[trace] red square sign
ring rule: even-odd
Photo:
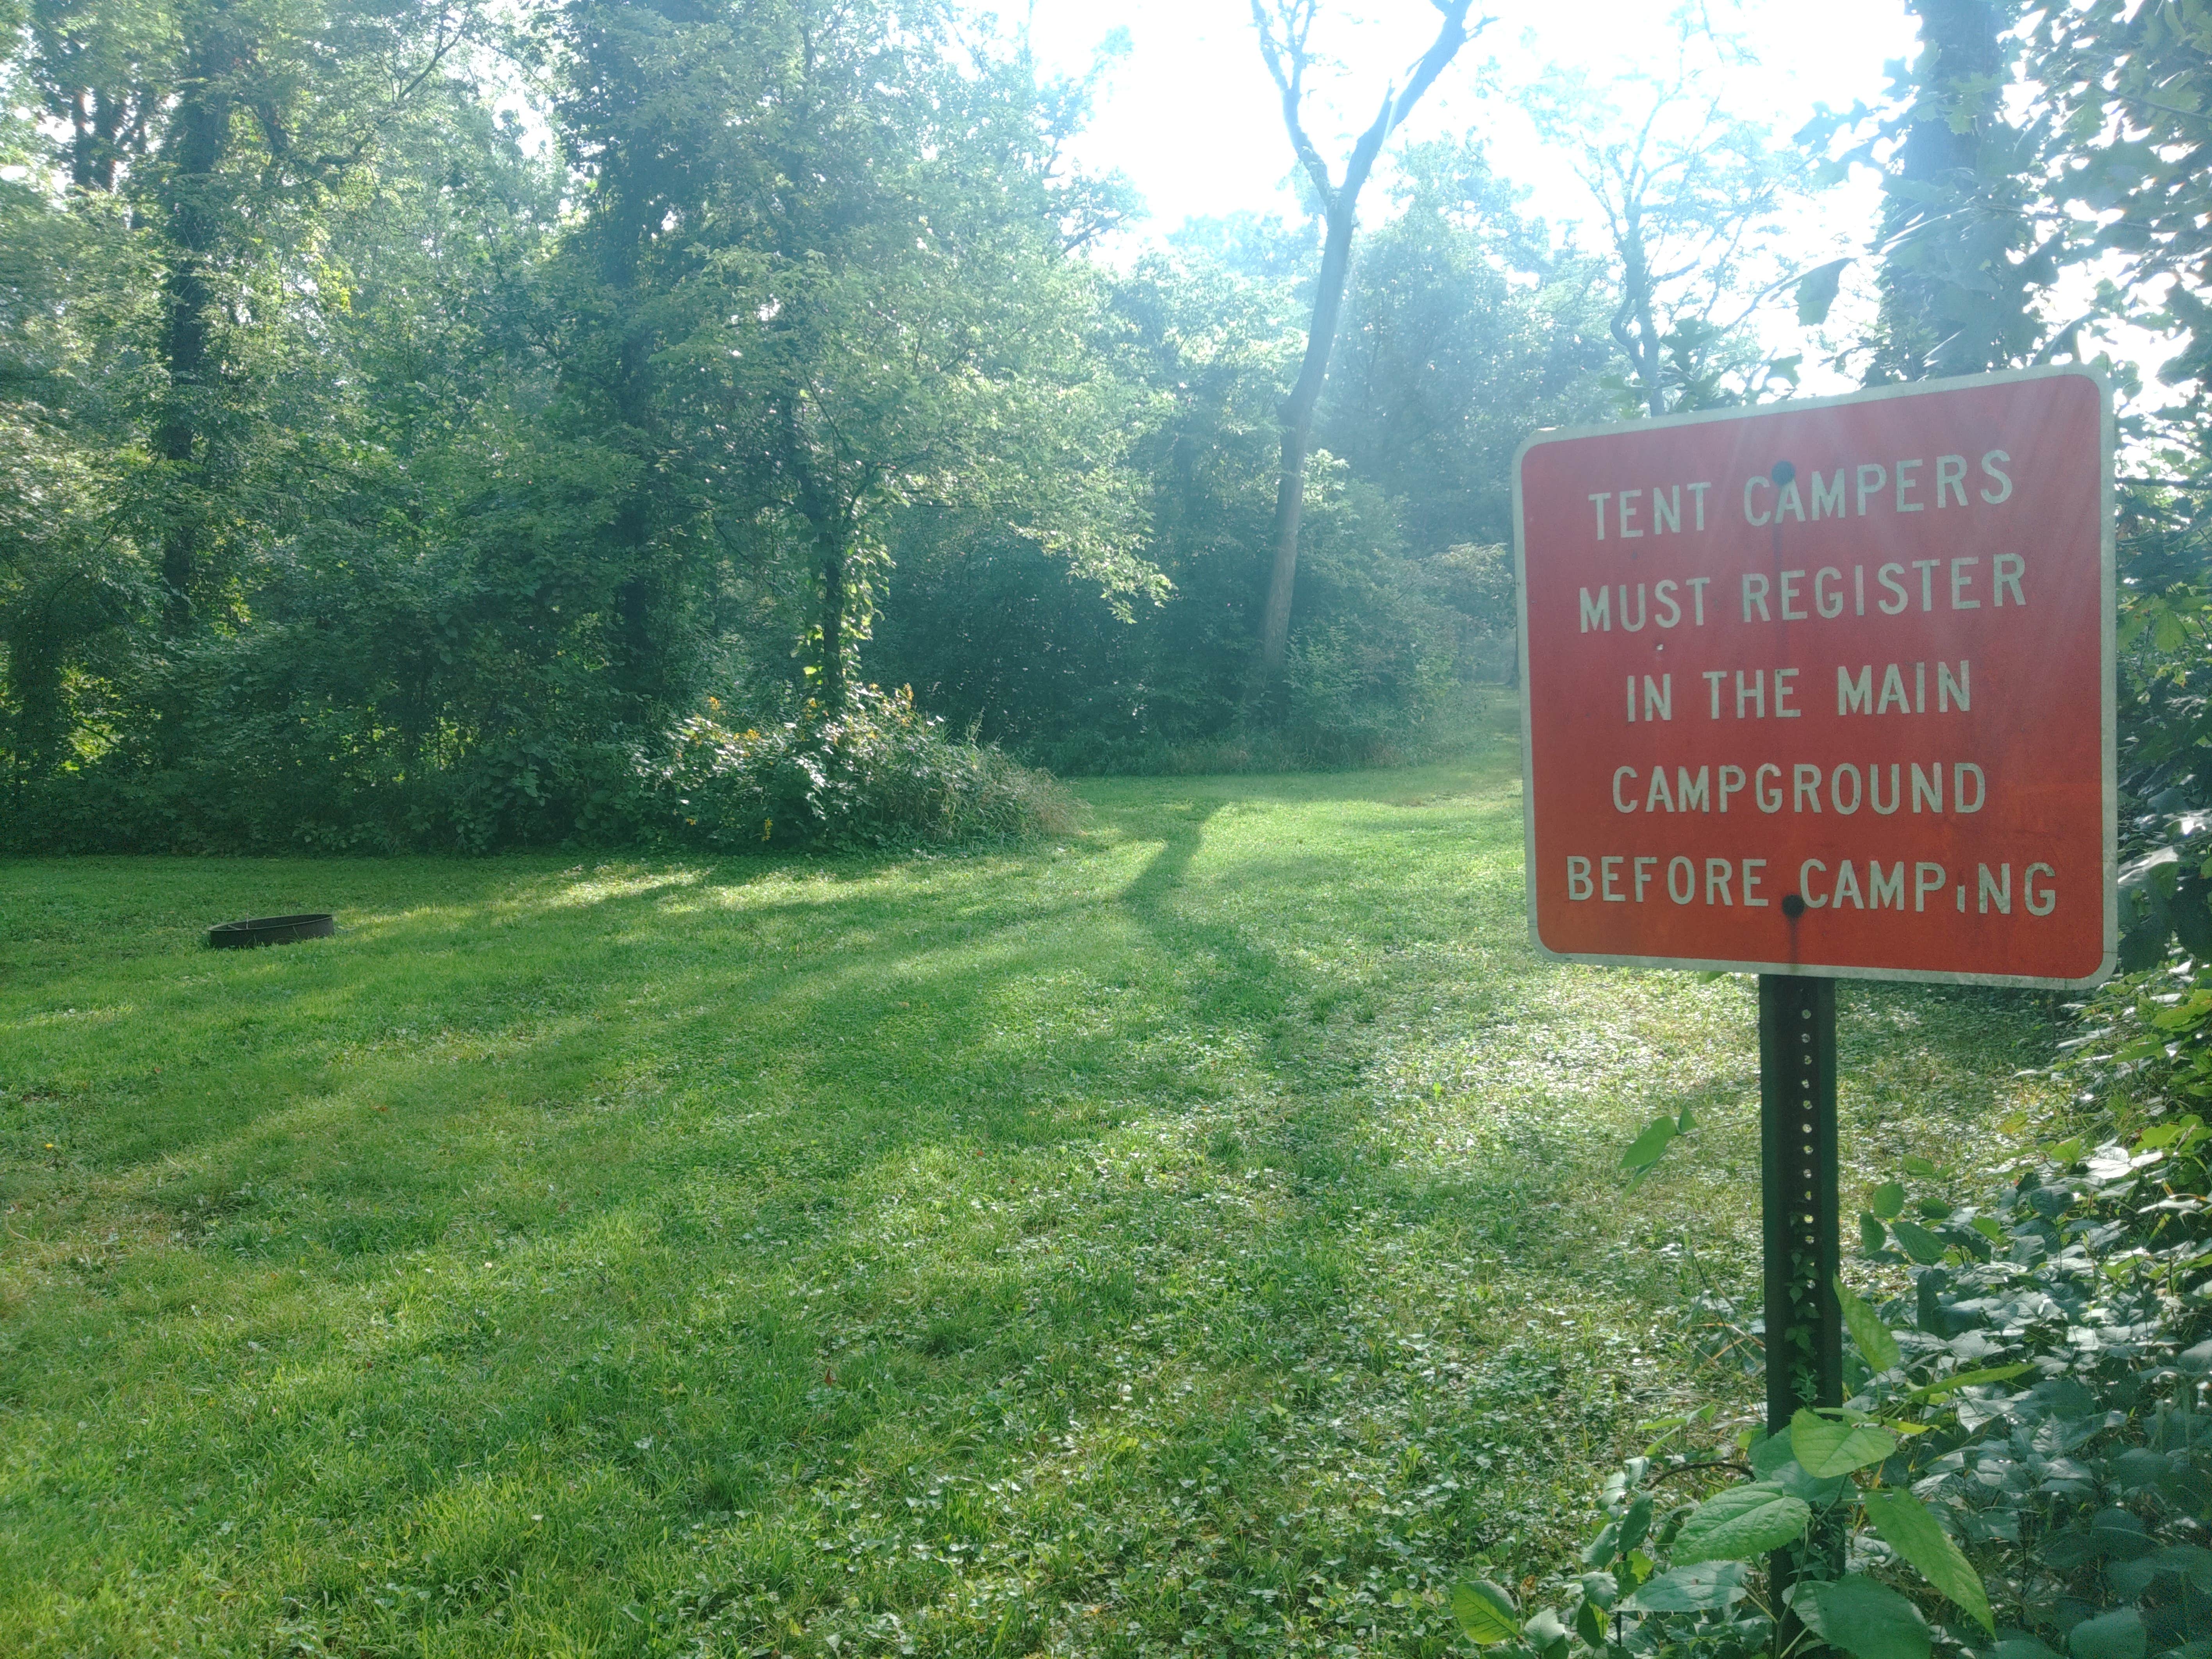
[[[1899,386],[1847,397],[1537,435],[1521,450],[1515,477],[1526,774],[1527,876],[1534,939],[1546,953],[1586,961],[1784,973],[2046,985],[2092,983],[2111,971],[2116,939],[2110,394],[2093,373],[2066,368]]]

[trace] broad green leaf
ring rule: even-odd
[[[1905,1397],[1909,1401],[1922,1402],[1930,1401],[1962,1388],[2006,1381],[2035,1369],[2031,1364],[2021,1363],[1960,1372],[1915,1390]]]
[[[1865,1492],[1863,1500],[1874,1529],[1896,1553],[1993,1636],[1996,1627],[1984,1587],[1979,1575],[1930,1510],[1910,1492],[1899,1490],[1880,1490]]]
[[[1875,1372],[1886,1372],[1900,1364],[1902,1356],[1898,1342],[1869,1305],[1848,1289],[1838,1276],[1834,1283],[1844,1326]]]
[[[2170,922],[2161,902],[2157,914],[2140,925],[2130,927],[2123,933],[2117,964],[2123,972],[2134,973],[2148,969],[2162,959]]]
[[[1594,1648],[1601,1648],[1605,1644],[1607,1633],[1607,1614],[1595,1602],[1586,1600],[1577,1608],[1575,1622],[1575,1632],[1588,1644]]]
[[[1687,1565],[1714,1559],[1750,1559],[1793,1541],[1805,1532],[1812,1516],[1808,1504],[1772,1483],[1757,1482],[1727,1489],[1704,1503],[1684,1522],[1675,1539],[1674,1559],[1678,1565]]]
[[[1900,1218],[1891,1221],[1891,1229],[1901,1246],[1914,1261],[1924,1266],[1931,1266],[1940,1262],[1948,1247],[1942,1238],[1915,1223]]]
[[[1824,322],[1838,293],[1841,276],[1851,260],[1844,258],[1818,266],[1802,277],[1796,287],[1796,312],[1802,325],[1815,326]]]
[[[1556,1611],[1549,1608],[1540,1611],[1523,1626],[1523,1637],[1543,1659],[1561,1659],[1569,1647],[1570,1632]]]
[[[1744,1595],[1744,1581],[1750,1570],[1746,1563],[1734,1561],[1713,1561],[1674,1569],[1652,1578],[1620,1605],[1625,1612],[1675,1613],[1698,1612],[1730,1605]]]
[[[2131,1607],[2100,1615],[2075,1626],[2069,1635],[2069,1649],[2074,1659],[2142,1659],[2147,1650],[2148,1633],[2139,1613]]]
[[[1832,1645],[1861,1659],[1929,1659],[1932,1647],[1928,1626],[1912,1604],[1900,1595],[1868,1577],[1854,1574],[1833,1582],[1808,1581],[1793,1589],[1790,1605],[1808,1627]]]
[[[1937,1178],[1941,1173],[1937,1166],[1923,1157],[1908,1153],[1900,1159],[1901,1164],[1907,1173],[1923,1178]]]
[[[1522,1632],[1510,1599],[1501,1588],[1486,1580],[1460,1583],[1451,1592],[1451,1609],[1465,1633],[1480,1647],[1517,1639]]]
[[[1901,1183],[1892,1182],[1884,1183],[1875,1189],[1869,1200],[1869,1209],[1877,1217],[1885,1220],[1895,1218],[1902,1212],[1905,1199],[1905,1192]]]
[[[1619,1554],[1618,1543],[1620,1522],[1615,1520],[1605,1522],[1599,1529],[1583,1552],[1583,1558],[1584,1565],[1594,1568],[1605,1566]]]
[[[1854,1488],[1847,1477],[1817,1480],[1808,1474],[1793,1458],[1785,1460],[1766,1477],[1793,1496],[1798,1497],[1817,1510],[1826,1510]]]
[[[1641,1170],[1656,1164],[1669,1145],[1680,1133],[1674,1119],[1660,1116],[1652,1120],[1622,1156],[1623,1167]]]
[[[2059,1656],[2040,1640],[2030,1636],[2015,1636],[1999,1642],[1995,1651],[1995,1659],[2059,1659]]]
[[[1827,1479],[1843,1475],[1882,1461],[1897,1449],[1896,1437],[1875,1425],[1841,1423],[1819,1416],[1802,1407],[1792,1419],[1789,1435],[1795,1460],[1814,1479]]]
[[[1863,1253],[1869,1256],[1874,1256],[1884,1249],[1887,1242],[1887,1233],[1881,1222],[1869,1212],[1861,1212],[1858,1219]]]
[[[1629,1504],[1621,1518],[1618,1547],[1625,1553],[1636,1551],[1648,1534],[1653,1513],[1652,1500],[1649,1494],[1640,1494]]]
[[[1802,1499],[1817,1511],[1825,1509],[1853,1488],[1848,1479],[1838,1478],[1817,1480],[1806,1473],[1792,1455],[1788,1431],[1778,1437],[1762,1437],[1749,1448],[1750,1459],[1758,1478]]]

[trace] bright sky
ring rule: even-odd
[[[1048,64],[1076,70],[1113,27],[1129,29],[1133,50],[1114,76],[1085,144],[1087,159],[1121,167],[1144,193],[1161,229],[1194,216],[1291,204],[1278,190],[1292,164],[1274,93],[1255,46],[1248,0],[1034,0],[1032,40]],[[1539,188],[1538,210],[1555,219],[1575,215],[1573,179],[1505,110],[1497,86],[1526,81],[1546,62],[1578,66],[1603,79],[1639,64],[1662,68],[1673,57],[1668,8],[1644,0],[1553,0],[1546,5],[1497,3],[1498,21],[1462,53],[1401,135],[1401,140],[1477,129],[1489,135],[1498,170]],[[1846,25],[1837,9],[1774,0],[1711,0],[1714,23],[1753,42],[1764,62],[1729,77],[1741,113],[1793,131],[1821,100],[1839,107],[1879,97],[1886,84],[1885,61],[1911,53],[1915,35],[1901,0],[1854,0]],[[1348,134],[1370,119],[1383,89],[1433,39],[1437,15],[1425,0],[1354,0],[1334,9],[1369,21],[1335,27],[1323,43],[1345,66],[1323,84],[1344,89],[1336,132],[1314,135],[1341,162]]]
[[[1127,27],[1133,49],[1113,75],[1083,147],[1085,161],[1123,171],[1146,198],[1156,236],[1190,217],[1249,210],[1297,212],[1286,180],[1293,164],[1273,89],[1256,47],[1248,0],[1033,0],[1032,41],[1048,66],[1079,72],[1109,29]],[[1395,142],[1474,131],[1485,135],[1496,170],[1535,190],[1529,208],[1556,224],[1587,216],[1586,198],[1563,160],[1543,145],[1512,107],[1506,89],[1533,79],[1547,64],[1578,67],[1601,82],[1640,66],[1662,72],[1674,60],[1675,34],[1668,7],[1645,0],[1553,0],[1546,5],[1492,1],[1498,21],[1462,52]],[[1902,0],[1856,0],[1847,12],[1781,0],[1709,0],[1714,25],[1751,43],[1760,62],[1724,72],[1722,82],[1737,114],[1765,122],[1786,139],[1824,102],[1838,109],[1879,99],[1887,86],[1886,61],[1911,55],[1917,40]],[[1433,39],[1437,15],[1425,0],[1344,0],[1322,46],[1342,67],[1316,82],[1315,90],[1335,94],[1333,113],[1309,117],[1316,142],[1340,168],[1352,134],[1371,119],[1384,88]],[[1839,232],[1863,239],[1872,227],[1879,196],[1870,176],[1829,194],[1804,228],[1808,256]],[[1794,316],[1783,302],[1771,307],[1764,333],[1781,349],[1796,339]],[[1807,391],[1846,390],[1808,380]]]

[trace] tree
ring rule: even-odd
[[[426,432],[449,441],[501,360],[466,293],[513,240],[493,219],[555,210],[551,198],[519,210],[482,188],[514,150],[460,57],[477,33],[471,15],[431,6],[205,3],[92,9],[41,0],[10,68],[53,115],[11,161],[28,176],[1,185],[0,455],[9,486],[39,480],[16,537],[0,528],[0,634],[24,643],[0,665],[0,704],[16,715],[10,750],[18,778],[93,764],[179,775],[247,730],[281,737],[282,765],[373,769],[390,743],[395,629],[373,636],[384,654],[335,625],[375,610],[379,574],[422,549],[441,465]],[[330,723],[308,705],[318,689],[362,724],[319,756],[295,752]],[[332,670],[359,642],[368,672],[331,692]],[[67,741],[40,737],[62,703]]]
[[[0,0],[0,831],[13,847],[388,849],[612,842],[669,825],[670,756],[702,727],[785,732],[793,754],[833,763],[891,701],[860,694],[862,672],[909,674],[933,712],[1065,764],[1129,764],[1228,738],[1247,713],[1283,483],[1283,392],[1308,360],[1291,540],[1300,628],[1283,646],[1265,750],[1280,760],[1374,758],[1414,735],[1473,640],[1491,653],[1493,561],[1449,550],[1496,535],[1509,428],[1586,396],[1575,285],[1469,151],[1408,157],[1407,211],[1349,262],[1355,206],[1386,140],[1467,27],[1448,6],[1443,41],[1391,97],[1332,195],[1334,307],[1319,343],[1304,231],[1249,223],[1126,270],[1088,252],[1125,209],[1120,186],[1072,167],[1089,80],[1042,85],[1020,40],[951,0],[575,0],[520,12],[416,0]],[[547,96],[538,121],[501,112],[516,90]]]
[[[29,78],[19,65],[0,62],[0,757],[4,757],[12,810],[21,814],[27,787],[75,757],[95,659],[122,655],[118,629],[144,599],[143,571],[129,536],[116,534],[115,501],[129,493],[140,463],[126,407],[132,400],[128,329],[144,312],[134,296],[149,274],[117,215],[72,213],[57,187],[53,136],[18,100]]]
[[[161,267],[160,326],[155,346],[164,377],[149,437],[160,468],[160,571],[166,592],[165,631],[173,641],[189,631],[196,599],[211,599],[208,562],[235,504],[225,500],[242,437],[235,421],[252,392],[236,384],[237,351],[224,349],[245,295],[276,261],[313,244],[331,198],[373,157],[377,143],[426,88],[435,90],[441,65],[466,35],[470,18],[432,0],[389,6],[316,0],[192,0],[172,10],[151,6],[94,7],[72,0],[40,0],[33,13],[32,73],[53,114],[69,121],[68,175],[73,189],[87,195],[122,194],[151,236]]]
[[[1560,268],[1472,146],[1442,140],[1407,149],[1395,185],[1402,210],[1366,238],[1348,287],[1336,356],[1316,419],[1300,534],[1298,611],[1270,730],[1241,734],[1279,478],[1280,392],[1297,364],[1309,308],[1293,274],[1310,252],[1294,228],[1245,217],[1185,226],[1172,253],[1149,257],[1114,282],[1110,328],[1094,343],[1121,380],[1144,389],[1130,465],[1146,482],[1146,551],[1173,589],[1119,619],[1097,594],[964,517],[915,514],[901,525],[894,604],[876,641],[877,661],[951,719],[1063,770],[1371,759],[1415,743],[1448,682],[1505,672],[1512,625],[1510,556],[1458,544],[1509,538],[1510,456],[1529,423],[1598,417],[1602,327],[1587,328],[1588,285],[1574,262]]]
[[[1129,392],[1127,472],[1138,482],[1144,554],[1164,580],[1117,609],[1095,584],[1036,557],[1034,549],[973,514],[921,507],[901,514],[895,527],[895,598],[877,641],[880,664],[954,721],[1061,769],[1110,770],[1171,746],[1218,738],[1234,719],[1249,665],[1274,481],[1275,406],[1291,359],[1289,283],[1241,276],[1209,258],[1152,253],[1105,283],[1104,307],[1088,348]]]
[[[2212,159],[2212,15],[2179,0],[2087,0],[2087,3],[2045,9],[2034,15],[2027,33],[2023,77],[2037,94],[2036,119],[2028,129],[2043,142],[2039,173],[2051,198],[2071,213],[2075,234],[2058,250],[2064,259],[2104,266],[2097,309],[2177,338],[2182,349],[2160,371],[2168,385],[2194,387],[2197,400],[2212,371],[2212,195],[2206,167]],[[2047,351],[2069,349],[2094,313],[2070,320],[2052,333]]]
[[[1910,0],[1921,27],[1921,54],[1898,80],[1899,112],[1884,128],[1895,143],[1886,175],[1880,270],[1882,304],[1868,383],[1972,374],[2027,361],[2044,336],[2032,296],[2054,281],[2068,231],[2061,217],[2035,210],[2036,135],[2007,122],[2002,105],[2016,53],[2002,39],[2016,9],[2011,0]]]
[[[2086,356],[2095,324],[2117,320],[2172,342],[2172,354],[2155,371],[2168,396],[2145,397],[2129,354],[2103,364],[2120,390],[2124,455],[2118,498],[2119,834],[2123,866],[2120,962],[2124,972],[2157,964],[2175,933],[2202,962],[2207,937],[2207,803],[2212,799],[2212,437],[2207,387],[2212,371],[2212,199],[2204,166],[2212,155],[2212,19],[2194,3],[2090,1],[2033,12],[2015,32],[2026,109],[1999,127],[1985,86],[1968,80],[1956,100],[1970,120],[1954,140],[1963,151],[1936,205],[1961,198],[1968,210],[2018,203],[2017,220],[1991,224],[2006,258],[1960,296],[1969,308],[2001,300],[2026,314],[2006,343],[2017,357]],[[2051,313],[2048,297],[2055,271],[2070,265],[2096,282],[2081,312]],[[2018,176],[1992,178],[1992,155]]]
[[[1334,367],[1316,422],[1322,445],[1397,501],[1410,551],[1426,558],[1468,540],[1510,542],[1511,457],[1531,428],[1601,418],[1605,408],[1595,382],[1607,364],[1602,300],[1583,258],[1553,253],[1546,226],[1522,216],[1528,192],[1495,175],[1479,143],[1442,139],[1406,148],[1393,186],[1398,212],[1367,236],[1347,294]]]
[[[796,561],[812,587],[802,640],[817,705],[834,712],[845,702],[899,511],[924,504],[983,514],[1116,592],[1136,592],[1154,579],[1134,553],[1119,468],[1115,387],[1086,351],[1095,281],[1070,252],[1099,209],[1096,192],[1056,172],[1055,131],[1025,60],[970,39],[957,51],[941,6],[793,3],[707,11],[687,38],[676,88],[609,100],[605,73],[581,79],[575,126],[603,184],[594,240],[611,253],[631,336],[603,379],[624,423],[658,422],[675,464],[693,479],[699,527],[772,562]],[[656,120],[666,133],[644,147],[620,135]],[[646,192],[633,175],[648,164],[671,182]]]
[[[1754,394],[1771,378],[1794,379],[1795,358],[1763,365],[1749,325],[1761,307],[1798,275],[1778,247],[1784,209],[1807,193],[1811,169],[1808,159],[1773,145],[1760,124],[1730,113],[1697,52],[1703,36],[1685,27],[1675,65],[1668,75],[1632,74],[1620,82],[1634,94],[1627,109],[1581,72],[1554,71],[1529,89],[1523,101],[1540,133],[1568,159],[1599,212],[1614,300],[1606,334],[1626,366],[1624,398],[1651,415],[1732,403]]]
[[[1298,536],[1314,415],[1326,380],[1349,273],[1359,197],[1387,142],[1468,40],[1488,23],[1467,27],[1472,0],[1431,0],[1443,19],[1434,41],[1407,72],[1403,85],[1388,85],[1375,118],[1355,142],[1340,180],[1309,137],[1305,118],[1306,76],[1316,60],[1310,42],[1322,0],[1250,0],[1263,61],[1279,94],[1282,118],[1293,150],[1316,194],[1325,230],[1303,362],[1280,412],[1281,459],[1272,536],[1273,553],[1262,621],[1255,683],[1266,686],[1279,678],[1285,659],[1298,557]]]

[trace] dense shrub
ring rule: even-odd
[[[887,694],[871,685],[853,691],[842,713],[826,717],[810,702],[799,719],[737,730],[709,715],[692,718],[678,729],[673,754],[658,774],[669,834],[679,842],[724,851],[786,846],[856,848],[1019,839],[1066,829],[1074,821],[1074,801],[1046,775],[1017,765],[996,748],[950,738],[941,720],[917,710],[909,688]]]
[[[1869,1193],[1857,1231],[1868,1271],[1905,1269],[1910,1292],[1874,1306],[1838,1285],[1849,1338],[1844,1407],[1800,1413],[1780,1436],[1748,1435],[1732,1449],[1668,1449],[1685,1420],[1613,1477],[1580,1575],[1561,1577],[1561,1606],[1527,1618],[1496,1585],[1463,1586],[1459,1611],[1477,1644],[1556,1659],[1598,1652],[1721,1659],[1805,1648],[1782,1626],[1786,1610],[1829,1647],[1866,1659],[1926,1659],[1937,1650],[2011,1659],[2203,1659],[2212,1650],[2212,1135],[2195,1109],[2212,1091],[2212,976],[2183,967],[2109,986],[2081,1012],[2089,1023],[2063,1072],[2080,1086],[2084,1128],[2022,1161],[1997,1191],[1965,1206],[1889,1182]],[[1778,1596],[1767,1569],[1774,1550],[1790,1555],[1799,1583]],[[1940,1177],[1923,1160],[1907,1160],[1907,1176]]]
[[[1865,1659],[1962,1651],[2013,1659],[2206,1654],[2212,1620],[2212,1414],[2203,1396],[2212,1361],[2212,1304],[2203,1193],[2211,1134],[2193,1117],[2091,1150],[2071,1140],[2033,1161],[1984,1206],[1965,1208],[1886,1184],[1861,1222],[1869,1260],[1910,1262],[1911,1292],[1875,1309],[1844,1291],[1855,1394],[1839,1411],[1802,1411],[1784,1435],[1751,1437],[1737,1454],[1656,1454],[1631,1460],[1607,1489],[1602,1522],[1565,1607],[1511,1638],[1549,1656],[1632,1653],[1719,1658],[1773,1650],[1783,1607],[1765,1571],[1771,1551],[1790,1553],[1799,1581],[1785,1604],[1834,1648]],[[1696,1501],[1693,1481],[1734,1466],[1746,1478]]]
[[[113,750],[94,763],[19,787],[0,823],[0,850],[76,852],[299,853],[487,852],[530,845],[676,845],[727,851],[799,848],[841,849],[1015,840],[1071,825],[1076,804],[1048,775],[1018,766],[996,748],[950,738],[940,720],[919,712],[909,691],[887,692],[859,687],[840,716],[806,704],[791,718],[741,729],[722,723],[717,701],[648,750],[547,720],[538,731],[493,731],[466,744],[415,745],[401,752],[331,708],[193,720],[193,740],[174,763],[135,747]]]

